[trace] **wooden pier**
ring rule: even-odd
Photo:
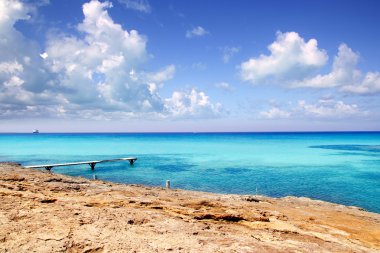
[[[111,162],[118,161],[129,161],[130,165],[133,165],[134,163],[137,159],[136,157],[129,157],[125,158],[119,158],[102,160],[88,161],[75,162],[65,163],[53,164],[37,165],[23,166],[26,168],[44,168],[49,171],[54,167],[70,166],[75,165],[81,165],[86,164],[90,165],[92,171],[93,170],[94,170],[97,163]]]

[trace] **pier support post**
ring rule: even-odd
[[[50,172],[51,172],[51,168],[52,170],[53,166],[46,166],[45,169],[49,171]]]
[[[170,181],[171,180],[166,180],[166,188],[169,189],[170,189],[171,186]]]
[[[89,163],[89,164],[91,168],[91,170],[94,170],[95,168],[96,163]]]

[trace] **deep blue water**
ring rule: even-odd
[[[380,132],[351,132],[346,133],[167,133],[77,134],[0,134],[0,161],[14,161],[26,165],[93,160],[132,156],[139,158],[133,167],[127,162],[103,163],[96,166],[95,172],[91,171],[88,165],[54,168],[53,172],[77,176],[92,178],[92,174],[96,173],[99,179],[116,182],[163,186],[166,180],[170,180],[173,187],[186,189],[225,193],[248,194],[261,194],[277,197],[290,195],[303,196],[349,205],[359,206],[371,211],[380,213]]]

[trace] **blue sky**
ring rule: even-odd
[[[29,132],[36,127],[44,132],[73,132],[200,131],[305,131],[380,130],[380,58],[379,1],[226,1],[114,0],[110,1],[30,0],[0,0],[0,132]]]

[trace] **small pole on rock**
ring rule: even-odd
[[[166,188],[169,189],[170,189],[170,180],[166,180]]]
[[[97,178],[96,174],[93,174],[93,180],[97,180]]]

